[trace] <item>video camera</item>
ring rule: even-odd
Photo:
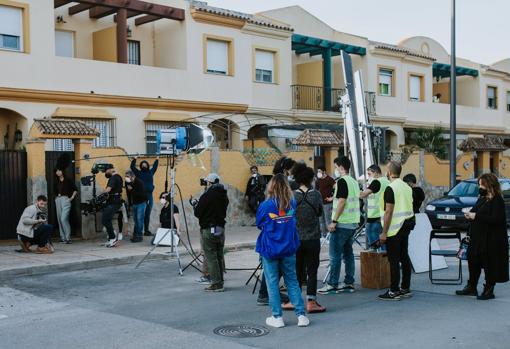
[[[104,173],[109,169],[110,169],[114,168],[113,164],[109,163],[95,163],[92,168],[91,171],[92,174],[97,174],[100,172]]]
[[[94,214],[103,210],[106,206],[109,197],[109,193],[103,193],[94,197],[90,200],[84,203],[81,203],[81,210],[83,215],[86,216],[90,214]]]

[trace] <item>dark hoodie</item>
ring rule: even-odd
[[[141,161],[139,170],[136,166],[136,159],[133,159],[130,168],[134,172],[135,176],[141,180],[144,184],[145,189],[148,193],[152,193],[154,191],[154,187],[153,178],[156,171],[158,167],[159,161],[156,159],[151,169],[149,164],[146,160]],[[147,164],[147,169],[141,169],[144,163]]]
[[[229,202],[227,195],[227,192],[222,184],[214,184],[202,195],[194,209],[194,215],[198,218],[201,229],[205,229],[216,226],[224,227],[226,222],[225,220],[227,209]]]

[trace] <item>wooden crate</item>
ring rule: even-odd
[[[360,253],[361,275],[361,285],[363,288],[376,289],[390,288],[390,266],[386,254],[374,252],[363,251]]]

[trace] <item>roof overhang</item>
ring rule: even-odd
[[[310,56],[319,55],[327,50],[331,49],[332,56],[340,55],[340,51],[344,51],[350,54],[354,54],[362,56],[366,55],[366,48],[349,44],[342,43],[298,34],[292,34],[292,49],[297,55],[308,53]]]

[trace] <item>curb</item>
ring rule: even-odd
[[[100,268],[138,263],[145,254],[139,254],[130,256],[100,259],[89,261],[80,261],[50,265],[44,265],[18,268],[0,271],[0,280],[8,279],[21,276],[31,276],[55,273],[76,271]],[[255,243],[251,242],[226,245],[225,248],[225,253],[230,252],[234,252],[248,249],[252,249],[255,247]],[[153,253],[145,260],[148,261],[168,260],[172,258],[167,253]],[[182,257],[191,255],[185,250],[179,254]]]

